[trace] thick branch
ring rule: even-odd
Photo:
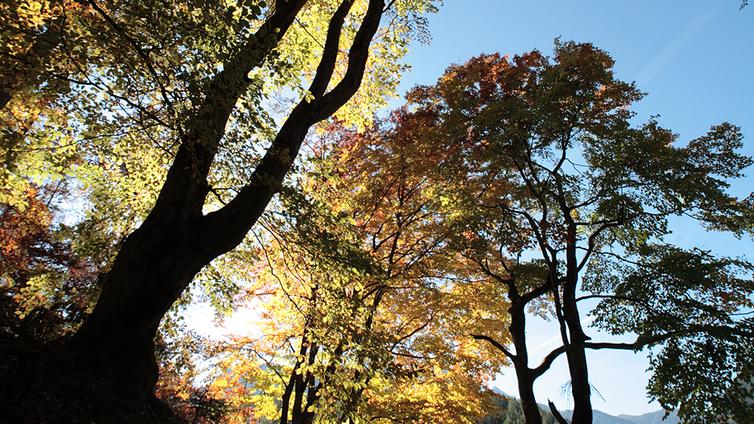
[[[238,100],[247,90],[249,83],[247,75],[250,70],[261,65],[282,38],[307,0],[291,0],[278,7],[253,36],[249,37],[245,45],[238,54],[229,60],[207,86],[204,100],[188,122],[180,145],[154,207],[145,221],[144,225],[162,225],[166,222],[184,222],[188,219],[200,217],[208,189],[206,179],[224,133],[227,122]]]
[[[590,349],[598,350],[603,349],[626,350],[637,351],[649,346],[656,344],[675,337],[681,337],[697,333],[712,332],[718,332],[747,337],[754,337],[752,333],[729,327],[723,326],[697,325],[695,326],[690,326],[685,329],[651,336],[647,335],[639,335],[632,343],[604,342],[585,342],[584,347]],[[550,368],[552,364],[559,356],[565,352],[565,346],[560,346],[549,353],[538,367],[533,370],[535,376],[539,377]]]
[[[203,238],[207,247],[207,254],[212,258],[230,250],[243,240],[246,234],[262,213],[273,196],[280,188],[286,175],[290,168],[311,125],[329,116],[348,101],[360,85],[368,57],[370,43],[379,26],[385,0],[370,0],[368,10],[356,35],[349,53],[349,63],[344,78],[332,91],[313,101],[303,99],[296,105],[252,175],[250,183],[240,190],[237,196],[221,209],[206,216]],[[318,87],[327,86],[323,81],[325,75],[333,75],[330,63],[335,57],[329,53],[338,40],[335,36],[340,33],[331,26],[342,25],[342,16],[338,15],[331,19],[327,42],[323,56],[314,79]],[[341,12],[345,6],[341,5],[337,12]]]
[[[640,336],[632,343],[595,342],[585,342],[584,347],[597,350],[602,349],[631,350],[635,351],[641,349],[646,346],[675,336],[678,333],[670,333],[652,337],[644,337]],[[551,367],[553,363],[559,356],[565,352],[565,346],[560,346],[547,354],[540,365],[532,371],[537,378],[544,373]]]
[[[320,98],[325,92],[332,78],[338,53],[339,42],[345,20],[355,0],[344,0],[339,6],[335,12],[330,22],[327,33],[325,44],[323,48],[322,58],[318,67],[314,78],[309,89],[310,93],[316,98]]]
[[[356,34],[349,53],[347,70],[342,80],[317,103],[315,122],[325,119],[333,114],[355,94],[361,83],[365,71],[371,42],[378,29],[385,4],[383,0],[370,0],[369,5],[361,26]]]
[[[546,372],[550,368],[552,364],[561,354],[565,352],[565,346],[560,346],[546,355],[541,364],[536,368],[532,370],[535,378],[540,376]]]
[[[526,293],[521,296],[521,302],[527,303],[547,293],[550,289],[551,285],[549,282],[546,282],[541,285]]]

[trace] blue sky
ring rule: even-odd
[[[615,68],[619,78],[635,82],[648,96],[634,108],[639,122],[657,114],[661,124],[679,134],[681,142],[703,134],[712,124],[729,121],[742,127],[746,138],[745,154],[754,155],[754,12],[754,5],[739,11],[739,0],[600,0],[540,0],[520,1],[498,0],[446,0],[439,13],[430,17],[431,45],[414,45],[406,60],[413,68],[404,78],[401,93],[416,84],[433,84],[449,64],[462,62],[476,54],[496,52],[514,54],[537,49],[549,54],[555,38],[591,43],[611,53],[616,62]],[[616,351],[597,351],[589,355],[591,382],[604,399],[594,396],[595,408],[611,414],[639,414],[659,409],[658,403],[650,404],[645,394],[647,360],[645,355]],[[669,241],[687,247],[694,246],[712,250],[718,254],[754,258],[754,244],[722,234],[707,233],[696,227],[679,223]],[[569,408],[570,400],[561,387],[569,380],[564,362],[560,359],[550,371],[534,387],[541,403],[551,398],[562,409]],[[530,323],[528,335],[536,360],[556,346],[554,325],[535,319]],[[508,393],[517,394],[512,369],[493,383]],[[732,189],[741,196],[754,190],[754,176],[737,181]],[[600,338],[599,333],[591,332],[595,340]]]

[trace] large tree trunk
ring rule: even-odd
[[[143,399],[151,394],[157,379],[157,367],[154,355],[154,338],[161,319],[196,275],[211,259],[204,251],[194,229],[188,225],[184,228],[160,228],[142,227],[127,238],[110,271],[104,278],[104,288],[92,314],[77,333],[74,343],[88,361],[94,361],[122,390],[126,396]]]
[[[531,370],[527,367],[520,367],[514,363],[516,374],[520,400],[526,424],[541,424],[542,420],[538,404],[537,404],[533,389],[534,379]]]

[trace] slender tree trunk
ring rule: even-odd
[[[518,386],[520,400],[525,419],[525,424],[541,424],[542,420],[538,404],[537,404],[533,389],[534,377],[528,367],[523,366],[519,366],[514,363],[514,367],[516,371],[517,382]]]
[[[567,320],[569,328],[569,334],[571,339],[570,344],[566,350],[566,354],[571,380],[571,389],[574,402],[574,408],[571,420],[572,424],[591,424],[593,419],[593,412],[591,402],[591,387],[589,382],[587,358],[586,359],[585,337],[579,322],[574,322],[572,313],[575,315],[575,320],[578,321],[578,310],[574,310],[567,313]]]
[[[292,417],[292,424],[308,424],[313,417],[313,414],[307,412],[308,404],[304,403],[304,397],[308,390],[312,390],[311,383],[314,377],[309,370],[306,373],[294,374],[295,378],[295,382],[294,399]],[[310,366],[314,364],[318,351],[317,346],[312,346],[309,348],[307,364]]]
[[[281,416],[279,422],[281,424],[288,424],[288,415],[290,407],[290,401],[294,386],[294,375],[292,374],[289,379],[284,392],[281,399]]]
[[[548,400],[548,406],[552,415],[557,423],[562,424],[569,424],[569,422],[565,419],[552,401]]]
[[[592,424],[593,414],[591,402],[591,392],[588,377],[588,372],[586,354],[582,344],[581,347],[572,345],[572,351],[567,355],[569,366],[569,371],[571,375],[572,394],[574,399],[574,412],[571,420],[573,424]]]
[[[292,370],[281,399],[281,409],[280,424],[288,424],[288,415],[291,414],[291,423],[297,423],[300,415],[301,405],[301,398],[299,393],[302,389],[302,384],[303,376],[299,371],[304,362],[303,357],[308,356],[310,365],[312,362],[313,354],[313,347],[307,342],[308,326],[308,318],[301,336],[301,344],[294,366]],[[313,292],[313,298],[316,298],[316,288]],[[294,399],[291,411],[291,399]]]
[[[578,285],[578,276],[576,252],[576,228],[571,220],[569,227],[569,241],[566,253],[566,281],[563,288],[563,318],[568,327],[568,335],[570,339],[566,345],[566,352],[571,380],[571,389],[574,402],[574,408],[571,420],[572,424],[591,424],[593,419],[593,412],[591,402],[591,387],[589,382],[585,343],[587,339],[582,327],[576,299],[576,293]]]
[[[533,387],[536,377],[533,371],[528,365],[528,350],[526,344],[525,323],[525,303],[519,300],[512,305],[510,309],[511,322],[509,329],[516,352],[513,359],[514,367],[516,373],[519,395],[526,424],[541,424],[542,420],[539,408],[534,394]]]

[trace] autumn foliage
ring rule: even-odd
[[[730,182],[743,176],[753,160],[741,153],[744,132],[734,124],[721,122],[694,139],[684,141],[654,118],[638,123],[632,107],[645,96],[638,87],[615,76],[613,57],[591,44],[556,40],[553,53],[484,54],[448,67],[435,84],[411,88],[403,105],[388,113],[383,109],[397,89],[410,41],[427,39],[425,16],[441,3],[431,0],[278,0],[274,1],[12,0],[0,4],[0,379],[0,421],[23,422],[364,423],[480,423],[505,417],[534,424],[556,420],[561,411],[543,413],[533,385],[561,357],[568,366],[573,424],[593,422],[587,351],[594,349],[650,350],[648,395],[688,421],[712,422],[745,409],[754,356],[752,263],[667,241],[678,221],[744,238],[754,233],[754,200],[731,195]],[[534,316],[549,319],[558,330],[560,344],[536,363],[531,358],[527,322]],[[515,373],[520,403],[493,392],[489,384],[502,372]],[[221,326],[241,316],[247,326],[232,333],[199,334],[197,327]],[[632,339],[621,343],[596,341],[595,329]]]

